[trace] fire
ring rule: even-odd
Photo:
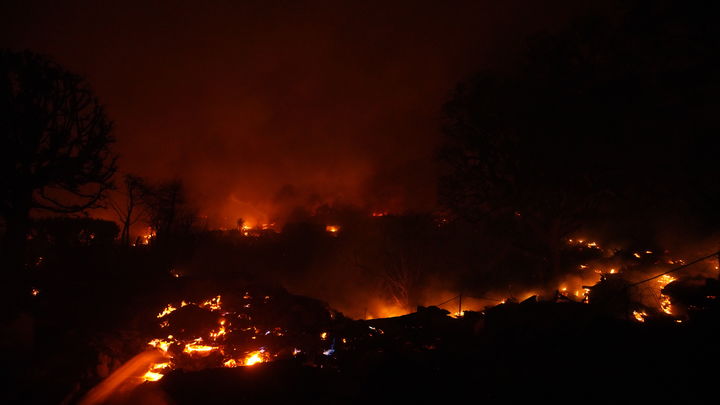
[[[673,277],[669,275],[666,274],[658,278],[658,284],[659,282],[661,288],[663,288],[668,284],[677,280]]]
[[[161,318],[171,313],[177,309],[176,307],[172,306],[172,304],[168,304],[163,310],[163,311],[158,314],[157,317],[157,318]]]
[[[149,227],[148,227],[144,233],[138,237],[138,243],[141,245],[148,245],[154,240],[156,236],[156,232],[153,228]],[[133,244],[133,246],[137,246],[137,242],[136,244]]]
[[[160,380],[164,375],[151,370],[147,372],[146,372],[143,378],[146,381],[150,381],[152,382]]]
[[[264,349],[261,349],[256,351],[249,353],[248,354],[244,361],[244,366],[251,366],[255,364],[265,362],[268,358],[267,354]]]
[[[336,225],[327,225],[325,229],[326,229],[326,231],[332,234],[335,234],[339,232],[341,228],[340,226]]]
[[[173,336],[169,335],[167,340],[158,339],[154,339],[149,342],[148,341],[148,345],[155,347],[163,351],[163,352],[167,352],[169,348],[169,347],[173,342],[172,343]]]
[[[671,301],[669,297],[663,294],[661,296],[660,305],[663,312],[669,315],[672,315],[672,305]]]
[[[39,295],[39,291],[40,292],[37,288],[33,288],[31,291],[31,295],[35,296]]]
[[[587,241],[584,239],[568,239],[567,242],[571,245],[576,245],[580,247],[583,247],[591,249],[596,249],[601,250],[601,248],[597,242],[593,241]]]
[[[156,363],[152,365],[150,369],[144,374],[142,378],[146,381],[153,381],[151,382],[158,381],[165,376],[160,371],[170,367],[170,363],[166,362],[161,363]]]
[[[201,339],[202,338],[198,339],[198,343],[189,343],[185,345],[184,352],[187,353],[191,354],[196,352],[201,353],[209,353],[209,352],[217,349],[217,347],[204,345],[199,343],[203,340]]]
[[[635,319],[639,322],[645,322],[645,316],[646,318],[648,314],[644,311],[633,311],[633,315]]]
[[[225,320],[220,320],[220,325],[217,331],[218,332],[211,332],[209,336],[213,339],[217,339],[218,337],[223,336],[226,334],[225,324]]]
[[[670,298],[666,295],[661,293],[660,300],[660,308],[665,314],[672,315],[672,304]],[[661,291],[665,286],[677,279],[669,275],[666,274],[658,278],[657,282]]]
[[[221,308],[221,296],[219,295],[203,302],[199,305],[201,308],[205,308],[210,310],[213,311],[219,311]]]
[[[376,211],[372,213],[373,218],[374,217],[382,217],[388,215],[386,211]]]
[[[233,358],[226,360],[223,364],[224,367],[231,368],[242,366],[252,366],[256,364],[265,362],[269,360],[269,356],[265,349],[261,347],[261,349],[247,353],[246,357],[242,360],[239,361]]]

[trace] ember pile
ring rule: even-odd
[[[336,346],[348,343],[348,339],[336,337],[330,332],[332,325],[343,320],[342,315],[331,310],[319,301],[282,294],[275,296],[266,291],[249,289],[239,296],[232,294],[219,295],[200,301],[184,301],[170,303],[157,314],[157,325],[148,345],[160,350],[166,356],[164,361],[153,364],[144,376],[145,381],[156,381],[175,368],[190,371],[194,371],[208,368],[250,366],[279,359],[303,356],[307,361],[315,362],[334,353]]]

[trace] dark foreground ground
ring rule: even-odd
[[[370,321],[369,325],[383,329],[383,335],[331,356],[324,365],[301,357],[247,367],[207,369],[193,372],[174,371],[156,383],[146,383],[127,395],[116,399],[118,403],[223,404],[256,403],[369,403],[518,402],[532,401],[611,403],[664,401],[672,400],[693,403],[715,399],[720,355],[716,314],[706,311],[681,324],[664,320],[637,322],[597,317],[590,305],[542,302],[504,305],[488,311],[486,315],[471,314],[464,320],[451,319],[433,307],[404,317]]]
[[[687,308],[681,322],[655,314],[642,323],[616,311],[626,305],[604,306],[564,301],[503,304],[480,313],[467,313],[463,319],[454,319],[433,306],[403,317],[365,321],[342,320],[330,326],[335,336],[347,336],[349,342],[330,355],[302,355],[248,367],[173,370],[158,382],[140,384],[136,389],[110,398],[109,405],[284,403],[384,403],[507,402],[532,401],[612,403],[663,401],[702,402],[716,399],[720,359],[720,310],[717,304],[717,282],[706,282],[699,301],[692,300],[696,292],[686,293]],[[146,319],[158,324],[154,314],[167,303],[195,292],[203,296],[245,291],[229,282],[211,282],[151,273],[148,269],[160,267],[152,263],[144,267],[88,260],[87,270],[75,278],[66,277],[67,272],[48,272],[38,296],[29,296],[22,312],[2,318],[3,385],[0,404],[77,404],[90,389],[131,358],[147,349]],[[283,321],[288,325],[312,318],[316,309],[300,309]],[[319,308],[313,300],[287,296],[288,307],[274,308],[281,314],[301,301],[305,308]],[[116,269],[118,274],[97,272],[97,268]],[[172,294],[159,287],[174,285]],[[127,269],[136,269],[137,274],[130,277]],[[280,301],[281,291],[272,295]]]

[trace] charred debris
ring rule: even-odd
[[[609,277],[590,289],[588,302],[578,302],[558,292],[553,299],[546,300],[533,296],[521,302],[512,299],[479,312],[465,310],[460,317],[436,306],[418,307],[416,312],[397,317],[366,320],[351,320],[317,300],[290,294],[281,288],[259,285],[229,286],[220,294],[208,300],[183,301],[168,307],[147,322],[136,324],[137,349],[143,339],[164,355],[162,375],[156,382],[148,378],[133,389],[111,398],[106,403],[129,403],[160,395],[170,404],[286,403],[371,403],[443,401],[467,399],[497,401],[577,400],[584,402],[616,402],[673,399],[698,400],[712,394],[715,373],[708,371],[720,358],[720,350],[714,342],[718,336],[718,297],[720,282],[714,279],[681,279],[668,284],[663,291],[671,297],[676,315],[656,313],[639,320],[627,309],[637,307],[630,295],[623,295],[629,285],[618,277]],[[173,336],[164,347],[156,342],[167,336]]]

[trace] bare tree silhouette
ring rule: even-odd
[[[3,50],[0,54],[0,214],[6,223],[3,250],[13,268],[21,267],[31,209],[38,209],[58,213],[73,213],[97,206],[112,186],[111,179],[116,170],[116,157],[109,151],[114,139],[111,135],[112,123],[107,117],[103,107],[83,78],[68,71],[48,58],[28,51],[18,52]]]
[[[122,226],[120,236],[122,246],[127,247],[130,242],[130,231],[132,226],[142,219],[146,212],[143,202],[143,191],[146,186],[144,179],[138,176],[130,174],[126,174],[123,178],[123,188],[119,193],[118,197],[110,200],[109,204],[115,213]]]

